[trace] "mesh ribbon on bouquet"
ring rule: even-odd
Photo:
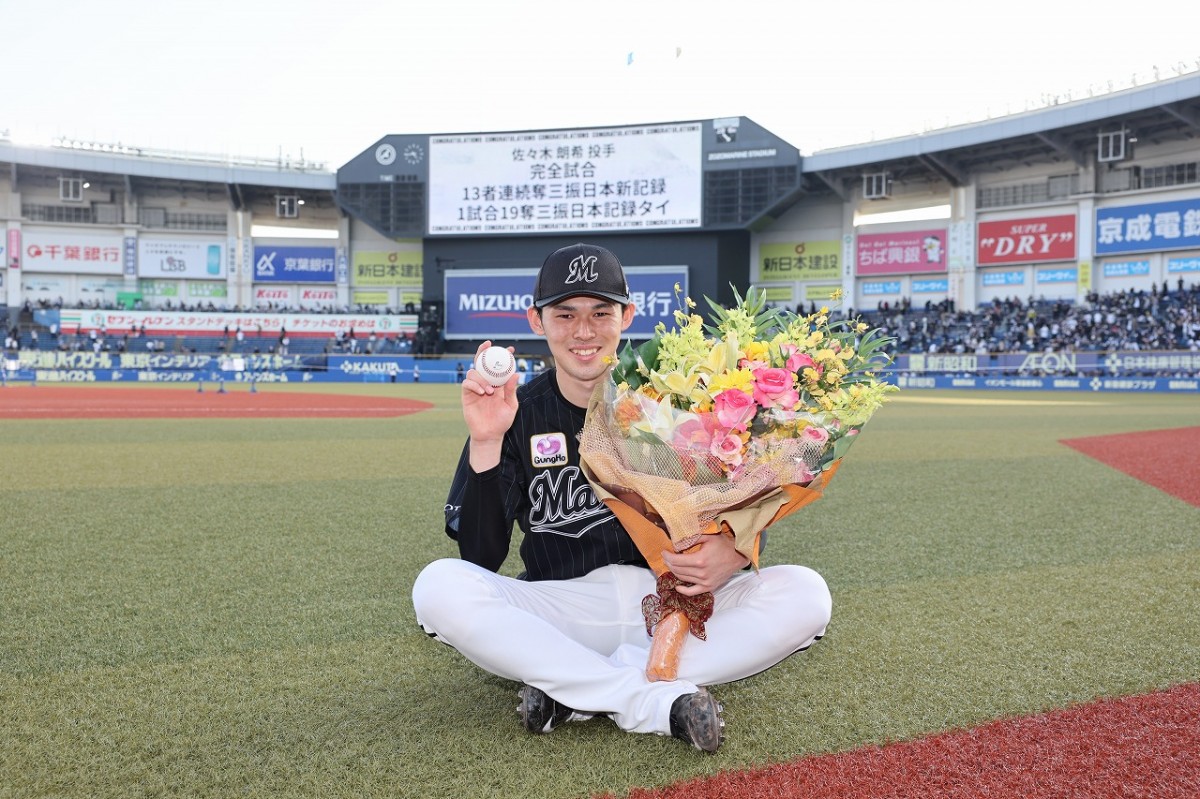
[[[714,307],[717,326],[705,329],[699,317],[677,312],[678,330],[658,329],[655,338],[635,350],[627,347],[612,374],[593,394],[580,440],[581,465],[599,498],[615,512],[658,577],[657,593],[646,597],[642,608],[653,639],[647,679],[675,679],[680,653],[688,632],[706,640],[704,624],[712,613],[711,593],[691,598],[680,593],[660,554],[662,550],[687,551],[708,535],[731,535],[737,549],[757,568],[761,533],[773,523],[818,498],[838,468],[844,453],[892,387],[875,379],[869,368],[879,364],[884,338],[867,334],[863,324],[837,335],[826,314],[802,317],[762,309],[762,298],[751,294],[734,309]]]

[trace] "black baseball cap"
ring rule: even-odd
[[[534,308],[543,308],[571,296],[582,295],[599,297],[627,305],[630,301],[629,290],[622,265],[617,257],[609,250],[601,246],[579,243],[556,250],[548,256],[539,271],[534,292]]]

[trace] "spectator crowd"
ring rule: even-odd
[[[907,301],[895,309],[882,307],[861,314],[865,321],[896,338],[896,353],[981,354],[1015,352],[1145,351],[1154,350],[1200,351],[1200,285],[1185,286],[1181,278],[1172,292],[1166,283],[1152,286],[1149,291],[1133,290],[1100,295],[1092,292],[1080,303],[1029,298],[1024,301],[1016,297],[997,299],[972,311],[956,310],[951,301],[928,304],[924,310],[914,310]]]
[[[1083,302],[1012,297],[994,300],[972,311],[958,310],[951,299],[915,308],[907,298],[893,308],[882,302],[874,311],[858,311],[864,321],[895,338],[894,354],[996,354],[1018,352],[1200,351],[1200,283],[1187,286],[1180,278],[1173,290],[1165,283],[1143,290],[1087,295]],[[37,326],[26,325],[25,335],[10,319],[5,327],[5,350],[50,348],[71,351],[163,351],[162,341],[146,335],[145,329],[110,337],[105,330],[75,331],[42,330],[48,340],[39,344]],[[444,349],[439,328],[424,317],[417,333],[374,340],[373,334],[362,341],[351,331],[326,340],[317,352],[435,355]],[[289,339],[283,331],[276,341],[266,341],[260,328],[252,338],[239,329],[218,338],[222,352],[288,352]],[[817,310],[799,307],[800,314]],[[845,315],[856,316],[852,308]]]

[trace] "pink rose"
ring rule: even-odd
[[[743,391],[736,389],[726,389],[714,396],[714,408],[719,424],[724,428],[730,430],[735,429],[744,430],[757,411],[757,407],[753,399]]]
[[[829,439],[829,434],[824,428],[820,427],[809,426],[804,429],[801,434],[801,439],[807,442],[815,443],[823,448]]]
[[[804,368],[810,367],[816,370],[819,374],[821,370],[809,354],[796,352],[788,357],[786,364],[786,368],[798,374]]]
[[[723,463],[732,468],[740,466],[742,462],[742,452],[743,442],[740,437],[732,433],[715,437],[710,449],[711,454],[720,459]]]
[[[799,375],[804,368],[814,368],[820,375],[821,369],[809,354],[800,352],[798,346],[792,343],[781,343],[779,346],[781,354],[785,360],[785,368]]]
[[[763,368],[754,372],[755,382],[753,400],[764,408],[778,407],[791,411],[799,401],[799,393],[794,389],[795,374],[787,369],[781,368]]]

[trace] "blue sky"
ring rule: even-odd
[[[144,0],[0,0],[7,77],[0,88],[0,127],[17,141],[44,142],[55,136],[206,153],[301,157],[337,167],[387,134],[598,126],[747,115],[806,152],[900,135],[1033,108],[1054,96],[1074,98],[1139,81],[1197,70],[1200,60],[1194,5],[1177,0],[1146,4],[1013,0],[983,6],[928,0],[899,2],[610,0],[604,3],[540,0],[497,2],[326,0],[226,0],[151,2]]]

